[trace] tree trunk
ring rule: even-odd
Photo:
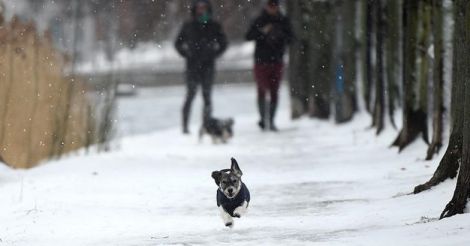
[[[386,64],[388,104],[388,108],[389,118],[391,123],[394,128],[397,128],[395,120],[394,121],[396,106],[400,100],[400,87],[398,82],[399,78],[400,50],[400,24],[401,24],[399,16],[400,11],[401,1],[397,0],[387,0],[386,7],[386,16],[387,14],[386,23]]]
[[[434,101],[433,110],[433,134],[432,141],[428,149],[426,160],[431,160],[434,154],[438,154],[443,144],[443,125],[444,103],[444,59],[443,61],[444,54],[443,31],[443,6],[441,0],[432,0],[432,29],[434,44],[434,52],[433,75],[433,97]]]
[[[403,125],[399,135],[392,145],[399,147],[400,152],[401,151],[418,138],[419,134],[423,133],[423,139],[428,143],[427,134],[427,119],[426,108],[423,108],[422,104],[424,95],[420,95],[420,90],[418,80],[416,75],[417,69],[417,51],[419,4],[420,1],[405,1],[404,8],[404,42],[403,56],[404,58],[403,67],[404,77],[404,94],[405,100],[403,112]]]
[[[330,115],[331,87],[333,77],[331,68],[333,63],[332,50],[335,18],[332,16],[333,12],[333,5],[328,1],[305,1],[301,1],[304,7],[308,7],[311,14],[308,23],[309,30],[308,35],[308,45],[309,47],[308,54],[310,61],[308,71],[310,71],[309,78],[311,78],[309,85],[311,93],[309,100],[311,103],[310,116],[322,119],[328,119]]]
[[[459,45],[454,53],[457,57],[456,61],[460,63],[461,69],[455,77],[456,78],[455,83],[460,84],[464,87],[465,95],[465,100],[461,102],[461,107],[463,107],[464,114],[463,135],[463,149],[461,165],[456,187],[452,200],[447,205],[441,215],[441,219],[446,217],[450,217],[454,215],[463,213],[467,203],[467,200],[470,196],[470,107],[467,106],[470,105],[470,61],[468,58],[470,55],[470,2],[467,0],[455,0],[455,7],[457,12],[456,25],[460,27],[456,30],[456,36],[460,36],[458,38]]]
[[[377,128],[377,134],[379,134],[383,131],[384,127],[385,103],[385,95],[384,58],[384,40],[385,20],[385,14],[383,2],[382,0],[376,0],[376,5],[375,3],[376,10],[375,10],[377,22],[376,41],[376,62],[377,60],[376,69],[376,85],[375,102],[373,116],[373,126]]]
[[[330,86],[332,79],[330,66],[332,62],[331,46],[332,36],[330,29],[332,25],[331,6],[330,2],[322,2],[302,0],[303,1],[288,1],[288,8],[289,14],[292,18],[292,21],[297,38],[290,52],[291,56],[290,77],[292,108],[292,118],[298,118],[307,113],[312,117],[324,119],[328,119],[330,115]]]
[[[467,31],[463,18],[463,10],[456,7],[454,7],[455,13],[454,15],[456,19],[455,25],[453,47],[454,47],[452,88],[451,109],[452,125],[451,134],[448,147],[445,154],[433,176],[430,180],[423,184],[415,187],[414,192],[416,194],[431,188],[450,178],[456,178],[462,155],[463,133],[464,121],[463,117],[464,113],[464,106],[463,102],[465,101],[465,85],[459,80],[464,80],[469,66],[467,65],[468,57],[465,50],[468,45],[468,42],[464,36]],[[460,1],[460,5],[455,6],[463,6]]]
[[[462,157],[459,174],[456,186],[452,200],[448,203],[441,215],[440,218],[450,217],[457,214],[462,214],[467,204],[467,200],[470,196],[470,107],[465,107],[464,125],[463,134],[463,150]],[[465,78],[467,84],[465,87],[466,95],[465,104],[470,106],[470,87],[468,77]],[[470,7],[467,7],[467,12],[470,12]],[[466,55],[470,55],[470,52],[466,51]],[[470,72],[466,74],[469,76]],[[467,19],[470,21],[470,18]]]
[[[289,81],[290,85],[291,103],[291,115],[293,119],[299,118],[308,112],[308,101],[309,97],[308,93],[309,89],[305,87],[308,83],[308,61],[306,41],[304,25],[301,10],[299,5],[299,1],[287,1],[287,10],[292,22],[292,25],[297,38],[291,46],[290,51]]]
[[[355,38],[356,2],[351,0],[336,0],[337,10],[335,45],[336,69],[335,100],[335,119],[337,123],[343,123],[351,120],[357,108],[355,93],[356,69],[356,51]]]
[[[429,143],[428,136],[428,127],[427,123],[428,107],[428,87],[430,75],[429,62],[430,64],[430,58],[428,54],[428,50],[431,44],[430,40],[431,36],[431,9],[432,5],[431,0],[421,0],[419,8],[420,8],[420,13],[421,27],[418,44],[418,54],[419,74],[418,79],[419,83],[418,96],[418,106],[420,111],[425,113],[426,117],[422,123],[424,128],[423,131],[423,136],[426,143]]]
[[[374,6],[377,0],[366,0],[366,48],[365,67],[366,77],[364,85],[364,98],[366,110],[371,113],[372,89],[374,82],[374,74],[373,57],[374,29],[375,17],[374,12],[375,8]]]

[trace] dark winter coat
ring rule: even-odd
[[[242,205],[246,201],[248,204],[250,201],[250,193],[248,189],[244,183],[242,183],[242,186],[239,193],[238,192],[237,196],[231,199],[226,197],[220,189],[218,189],[217,194],[217,205],[218,207],[222,206],[222,207],[230,216],[234,217],[234,210]]]
[[[199,21],[195,15],[195,7],[198,2],[203,2],[209,5],[209,14],[212,15],[212,8],[209,1],[201,0],[193,1],[192,12],[192,19],[186,22],[183,26],[175,42],[175,46],[180,55],[186,58],[188,71],[196,73],[205,68],[213,68],[214,64],[216,58],[223,54],[228,45],[226,36],[220,24],[211,19],[205,23]]]
[[[280,13],[276,16],[271,16],[264,10],[261,15],[254,21],[246,35],[246,39],[249,41],[256,41],[255,57],[255,61],[257,64],[276,63],[282,63],[284,54],[285,54],[287,45],[291,43],[294,37],[293,30],[289,18]],[[266,34],[262,32],[262,29],[269,24],[273,26],[272,30]]]

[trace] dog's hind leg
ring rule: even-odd
[[[234,216],[239,218],[243,216],[247,213],[248,206],[248,202],[244,201],[244,203],[240,206],[235,209],[233,215],[234,213]]]
[[[232,228],[234,224],[233,218],[224,210],[222,206],[220,206],[219,209],[221,214],[220,214],[223,221],[226,227],[228,227]]]

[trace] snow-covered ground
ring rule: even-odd
[[[141,93],[139,97],[125,99],[120,102],[121,139],[116,150],[110,153],[70,157],[61,161],[51,162],[29,171],[16,171],[0,166],[0,245],[402,245],[470,245],[470,215],[461,215],[440,221],[436,219],[452,195],[455,181],[449,181],[431,191],[418,195],[406,195],[414,186],[428,179],[436,167],[437,161],[424,162],[421,158],[425,152],[425,145],[417,143],[400,155],[388,147],[396,133],[391,129],[378,138],[367,127],[371,121],[367,115],[359,116],[350,124],[335,127],[332,123],[307,119],[291,122],[289,118],[287,91],[283,92],[282,111],[279,116],[280,133],[262,133],[255,127],[256,117],[254,90],[251,86],[227,85],[215,89],[216,115],[236,117],[235,137],[229,145],[212,145],[208,139],[199,144],[195,133],[190,137],[180,135],[179,121],[182,87],[161,88]],[[225,229],[219,217],[215,201],[216,187],[210,175],[213,170],[228,168],[232,156],[237,158],[244,173],[244,180],[253,195],[248,216],[236,220],[234,229]],[[199,102],[193,116],[200,113]],[[196,132],[197,122],[192,130]]]
[[[110,71],[121,71],[119,72],[131,71],[173,72],[184,70],[185,64],[184,59],[179,55],[174,47],[173,42],[168,41],[160,43],[140,43],[135,49],[124,48],[119,50],[116,54],[112,62],[106,56],[104,52],[97,52],[95,56],[92,60],[86,61],[79,65],[77,69],[80,73],[89,74],[97,74],[106,73]],[[253,65],[254,42],[245,42],[243,43],[237,43],[230,45],[227,50],[218,62],[218,70],[242,70],[251,68]]]

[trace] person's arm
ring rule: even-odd
[[[228,46],[227,36],[226,35],[221,25],[217,24],[216,41],[218,45],[216,46],[218,46],[215,53],[217,57],[223,54],[226,50]]]
[[[285,38],[288,44],[292,44],[294,41],[296,37],[295,36],[291,22],[289,18],[286,18],[284,25],[284,28]]]
[[[245,37],[247,41],[255,41],[262,40],[266,38],[267,32],[268,34],[271,28],[272,30],[272,25],[264,25],[264,27],[259,19],[256,19],[251,25]]]
[[[187,58],[190,56],[187,44],[187,24],[184,24],[180,32],[175,41],[175,47],[179,54],[184,57]]]

